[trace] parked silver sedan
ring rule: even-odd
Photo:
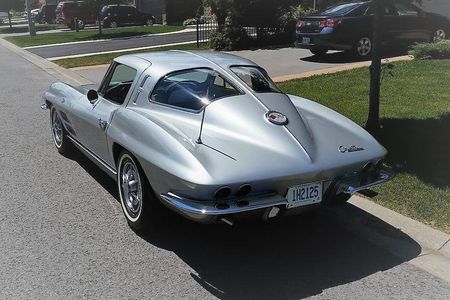
[[[64,153],[76,146],[101,168],[116,180],[123,212],[131,227],[140,228],[154,216],[158,201],[180,214],[193,220],[206,223],[221,222],[231,224],[241,216],[257,215],[266,219],[297,213],[307,208],[346,202],[351,194],[389,180],[392,174],[381,165],[386,151],[375,139],[362,128],[343,116],[313,101],[281,92],[262,68],[250,61],[236,56],[214,52],[193,52],[171,51],[121,56],[114,60],[99,87],[87,86],[74,87],[63,83],[54,83],[44,94],[44,108],[50,108],[53,139],[59,152]]]

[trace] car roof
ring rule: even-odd
[[[158,72],[162,76],[166,75],[166,74],[180,70],[196,68],[206,68],[217,69],[217,67],[227,69],[231,66],[236,65],[246,65],[257,66],[254,62],[231,54],[211,51],[184,51],[173,50],[169,51],[141,53],[121,56],[116,59],[118,62],[126,64],[135,62],[137,58],[150,62],[153,70]]]

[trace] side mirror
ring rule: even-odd
[[[98,92],[96,90],[92,90],[92,89],[88,91],[87,95],[87,99],[93,104],[97,101],[98,97]]]

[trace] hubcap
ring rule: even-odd
[[[436,41],[444,40],[446,38],[446,34],[444,30],[443,29],[439,29],[437,30],[436,30],[433,36],[433,42],[438,42]]]
[[[58,148],[61,147],[62,143],[63,136],[62,123],[57,112],[56,111],[53,113],[52,120],[52,130],[55,143]]]
[[[122,198],[124,202],[126,208],[131,217],[136,217],[138,216],[142,206],[142,189],[139,174],[136,166],[131,160],[127,160],[123,165],[121,172],[121,176]]]
[[[369,38],[365,37],[358,41],[357,48],[358,53],[360,56],[364,56],[368,55],[371,51],[371,41]]]
[[[149,26],[153,25],[153,21],[149,19],[148,21],[147,19],[147,25]]]
[[[112,27],[110,28],[117,28],[118,26],[119,25],[115,22],[112,22],[110,26]]]

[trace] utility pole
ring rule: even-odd
[[[372,60],[370,68],[370,84],[369,107],[368,120],[367,118],[366,128],[372,135],[377,136],[379,133],[380,126],[379,117],[380,95],[380,87],[381,65],[381,29],[382,19],[384,12],[383,4],[384,0],[374,0],[375,10],[373,24],[372,55]]]
[[[29,31],[30,36],[36,36],[36,31],[33,20],[32,21],[31,11],[30,0],[26,0],[25,3],[26,3],[27,19],[28,23]]]

